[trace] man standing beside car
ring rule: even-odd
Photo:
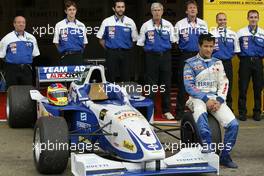
[[[177,95],[176,114],[177,112],[176,120],[180,120],[182,116],[185,109],[185,94],[186,92],[184,88],[183,77],[183,72],[184,64],[185,60],[190,58],[194,56],[198,53],[199,49],[198,39],[200,34],[205,33],[209,32],[208,31],[207,23],[201,19],[197,17],[198,11],[198,7],[197,2],[193,0],[190,0],[186,2],[186,11],[187,17],[177,22],[175,26],[176,34],[176,38],[178,46],[179,49],[181,53],[179,58],[176,59],[178,68],[177,71],[177,76],[176,78],[179,85],[178,86],[179,90]]]
[[[26,19],[22,16],[15,16],[13,23],[15,30],[6,35],[0,42],[0,58],[3,58],[5,62],[4,70],[5,72],[6,82],[7,88],[13,85],[32,85],[32,66],[33,58],[40,55],[36,39],[34,36],[25,31],[26,23]]]
[[[264,46],[264,30],[258,26],[259,14],[257,10],[249,10],[247,16],[249,23],[249,25],[239,30],[237,34],[238,35],[241,51],[239,54],[240,63],[239,64],[239,101],[238,99],[239,120],[246,121],[247,108],[246,103],[247,91],[250,79],[252,77],[254,93],[254,101],[253,118],[256,122],[261,120],[261,93],[263,85],[263,68]]]
[[[173,25],[168,21],[162,18],[163,12],[163,5],[159,3],[153,3],[151,6],[151,11],[153,18],[144,23],[141,28],[140,32],[140,36],[136,45],[144,47],[145,55],[146,84],[152,87],[156,85],[163,85],[166,91],[161,92],[162,102],[162,109],[163,117],[170,120],[174,119],[173,115],[170,112],[170,101],[171,79],[171,53],[172,43],[176,42]],[[158,92],[150,91],[150,97],[153,101],[155,98],[155,94]]]
[[[65,4],[65,12],[67,16],[66,19],[64,19],[56,24],[53,42],[56,46],[58,50],[61,55],[59,62],[60,65],[82,65],[83,63],[83,55],[85,47],[88,42],[86,33],[86,29],[85,25],[78,20],[76,19],[77,7],[76,3],[72,1],[66,1]]]
[[[216,39],[214,52],[213,53],[213,57],[220,59],[222,61],[226,75],[229,81],[229,87],[227,95],[227,101],[226,99],[227,104],[232,111],[232,90],[233,76],[233,72],[232,59],[235,53],[239,53],[240,52],[240,48],[238,38],[236,32],[232,31],[231,30],[227,28],[227,17],[225,13],[219,12],[216,16],[217,28],[211,31],[211,35],[212,33]]]
[[[133,42],[137,42],[138,34],[136,26],[132,19],[124,15],[125,11],[125,0],[114,0],[112,9],[115,14],[103,20],[103,21],[97,34],[97,38],[99,38],[99,42],[102,47],[106,50],[106,59],[107,75],[107,79],[111,82],[116,82],[118,75],[120,75],[121,81],[124,82],[130,81],[130,71],[132,55],[131,50],[134,44]]]

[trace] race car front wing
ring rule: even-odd
[[[71,168],[72,172],[75,176],[98,175],[147,175],[179,174],[205,173],[215,173],[219,175],[219,158],[217,154],[213,153],[203,154],[199,149],[195,148],[183,148],[181,151],[174,155],[163,160],[143,162],[139,163],[135,163],[122,161],[116,161],[109,159],[104,158],[93,153],[91,154],[81,154],[71,153]]]

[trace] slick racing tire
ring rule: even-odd
[[[14,128],[26,128],[33,127],[36,120],[37,113],[36,112],[36,102],[31,99],[30,94],[30,90],[34,90],[35,88],[31,86],[12,86],[8,88],[7,93],[7,103],[6,107],[7,117],[9,127]]]
[[[199,134],[198,128],[196,123],[191,112],[186,112],[181,122],[181,141],[184,145],[185,143],[187,147],[193,147],[197,144],[202,144],[202,142],[201,138]],[[220,152],[218,145],[222,142],[221,129],[219,124],[215,117],[213,117],[209,112],[208,117],[208,121],[209,127],[211,131],[212,137],[212,142],[215,146],[216,144],[216,153],[219,154]]]
[[[34,130],[33,147],[33,154],[35,166],[39,172],[39,173],[44,174],[59,174],[63,173],[67,166],[69,154],[69,146],[68,127],[66,122],[64,118],[60,117],[42,117],[37,120]]]

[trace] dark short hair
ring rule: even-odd
[[[201,34],[199,37],[199,44],[201,47],[204,41],[209,41],[209,42],[213,41],[215,44],[215,37],[210,33],[203,33],[205,34]]]
[[[115,8],[115,7],[118,2],[122,2],[125,3],[125,0],[113,0],[113,2],[112,7]]]
[[[77,5],[74,1],[68,0],[67,0],[64,2],[65,6],[65,10],[67,10],[69,7],[74,6],[77,10]]]
[[[16,15],[13,20],[13,23],[16,23],[16,19],[19,17],[23,17],[25,20],[26,21],[25,17],[21,15]]]
[[[250,13],[256,13],[259,17],[259,12],[256,10],[249,10],[247,14],[247,17],[249,17]]]
[[[198,5],[197,2],[194,0],[189,0],[185,3],[185,7],[186,11],[187,9],[190,4],[194,4],[198,9]]]

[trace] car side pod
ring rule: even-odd
[[[74,176],[99,175],[129,175],[152,175],[175,174],[183,174],[206,173],[215,173],[219,176],[219,158],[217,154],[213,153],[209,153],[203,154],[200,149],[196,148],[182,148],[181,151],[174,155],[163,160],[153,161],[149,161],[138,163],[127,162],[110,160],[111,159],[106,159],[95,154],[81,154],[71,153],[71,170]]]

